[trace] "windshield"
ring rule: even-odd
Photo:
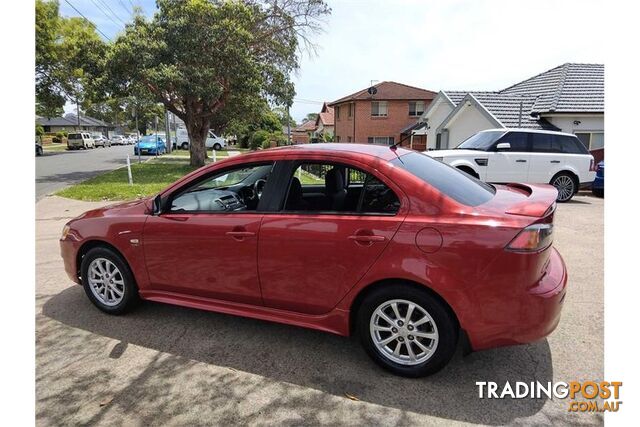
[[[426,183],[434,187],[442,193],[460,203],[469,206],[476,206],[488,202],[492,198],[495,193],[495,189],[491,186],[476,179],[461,171],[421,153],[413,152],[395,159],[391,161],[392,164],[406,170]]]
[[[460,144],[456,149],[466,149],[486,151],[491,148],[494,142],[495,142],[507,132],[501,130],[499,131],[492,131],[480,132],[473,135]]]

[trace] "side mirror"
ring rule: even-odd
[[[158,194],[153,200],[153,212],[152,212],[154,216],[160,215],[160,214],[162,210],[162,199],[160,195]]]
[[[510,150],[511,148],[511,146],[509,142],[501,142],[503,143],[499,143],[496,145],[496,149],[497,151],[506,150]]]

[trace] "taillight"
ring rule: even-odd
[[[590,165],[589,171],[596,171],[596,167],[594,158],[592,157],[591,156]]]
[[[506,249],[510,251],[521,252],[537,252],[547,248],[553,243],[553,224],[533,224],[524,229],[507,245]]]

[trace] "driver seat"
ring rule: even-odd
[[[328,199],[328,204],[329,210],[336,211],[341,211],[343,208],[347,194],[347,190],[345,189],[344,178],[341,170],[335,167],[328,171],[325,177],[325,194]]]

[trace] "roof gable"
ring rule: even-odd
[[[351,94],[328,104],[330,106],[349,101],[362,100],[432,100],[437,94],[436,92],[403,84],[391,81],[384,81],[373,86],[377,91],[375,95],[370,95],[367,88]]]

